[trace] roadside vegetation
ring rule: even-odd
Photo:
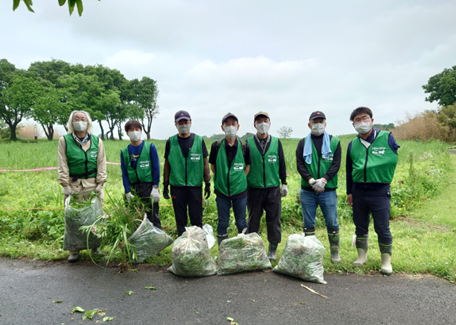
[[[456,282],[456,259],[453,254],[456,243],[456,222],[452,195],[456,190],[455,177],[456,156],[450,155],[445,142],[431,141],[398,141],[400,158],[392,185],[391,216],[391,228],[394,239],[392,263],[394,271],[408,274],[429,273]],[[62,250],[64,225],[62,188],[57,181],[57,170],[20,172],[0,171],[0,256],[15,258],[24,257],[46,260],[57,260],[66,258],[68,253]],[[318,212],[316,235],[327,249],[324,260],[325,272],[340,273],[350,272],[359,273],[377,273],[380,267],[380,254],[374,229],[370,228],[369,260],[364,267],[356,267],[351,264],[356,258],[356,249],[351,247],[354,230],[351,209],[346,202],[345,185],[345,157],[347,145],[354,135],[340,136],[343,151],[342,164],[339,174],[338,213],[340,226],[342,263],[334,265],[330,262],[326,231],[322,214]],[[1,143],[0,170],[18,170],[57,166],[57,140],[34,143]],[[282,199],[282,241],[277,252],[279,259],[289,235],[302,232],[302,214],[298,199],[300,177],[296,170],[295,152],[298,139],[283,139],[283,143],[287,166],[289,195]],[[123,194],[120,166],[108,164],[108,181],[105,186],[106,197],[121,198]],[[163,229],[175,240],[177,235],[171,201],[162,198],[160,202],[160,213]],[[211,225],[216,231],[217,215],[214,193],[204,204],[203,222]],[[129,141],[112,141],[105,141],[107,161],[119,163],[120,151]],[[171,265],[171,245],[158,256],[146,260],[152,264],[162,266]],[[165,140],[151,140],[157,147],[162,164],[165,144]],[[115,208],[107,198],[104,209],[108,216]],[[229,231],[230,238],[236,234],[233,216]],[[261,236],[267,244],[265,223],[261,227]],[[218,255],[216,244],[210,251],[214,257]],[[91,259],[85,251],[80,258]],[[114,255],[113,259],[121,260],[121,250],[118,256]],[[206,139],[206,144],[209,149],[211,141]]]

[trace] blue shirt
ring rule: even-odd
[[[352,140],[348,146],[346,158],[346,177],[347,195],[350,195],[352,192],[353,181],[352,177],[353,163],[350,154],[352,144]],[[397,154],[397,149],[401,147],[396,143],[396,142],[391,132],[388,138],[388,142],[390,147],[393,151],[393,152]],[[367,139],[363,139],[363,140],[372,144],[380,131],[373,128],[373,132],[369,135]],[[383,186],[386,184],[374,183],[363,183],[363,186],[370,188],[374,188],[378,186]],[[360,138],[359,134],[357,138]]]
[[[154,182],[153,187],[159,187],[160,171],[160,163],[158,153],[154,144],[151,143],[150,152],[150,156],[152,168],[151,173],[152,171],[152,177]],[[135,147],[130,144],[128,146],[128,151],[130,156],[131,164],[132,168],[136,169],[136,164],[142,149],[145,142],[143,140],[140,145]],[[129,182],[126,166],[124,162],[122,151],[121,150],[120,159],[121,163],[122,177],[124,189],[126,194],[130,192],[130,180]]]

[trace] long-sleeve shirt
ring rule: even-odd
[[[160,173],[160,163],[158,153],[155,145],[151,143],[147,143],[147,145],[151,145],[150,150],[151,170],[153,182],[153,187],[159,187]],[[131,166],[132,168],[136,169],[137,161],[141,152],[142,148],[145,143],[143,140],[139,146],[132,146],[130,143],[128,146],[128,152],[130,156]],[[121,150],[120,159],[121,163],[122,177],[124,189],[126,194],[130,192],[130,181],[128,177],[127,169],[125,164],[123,155]]]
[[[313,177],[307,169],[303,155],[304,147],[305,144],[304,139],[301,139],[297,146],[296,153],[297,169],[300,175],[308,182]],[[331,166],[323,177],[328,181],[332,179],[338,172],[340,168],[341,160],[341,148],[340,141],[333,155],[333,160]],[[311,139],[317,151],[318,156],[321,157],[321,150],[323,142],[323,135],[318,136],[311,134]],[[313,191],[312,186],[302,186],[302,189],[309,191]],[[325,188],[325,191],[330,191],[336,189],[331,189]],[[317,162],[312,162],[313,163],[319,163]]]
[[[352,140],[348,145],[346,157],[346,177],[347,195],[351,195],[353,184],[354,184],[352,176],[353,166],[353,162],[350,155],[352,143]],[[401,147],[396,143],[396,142],[391,132],[388,138],[388,142],[390,147],[393,151],[393,152],[397,154],[397,149]],[[371,144],[374,142],[377,136],[380,131],[374,128],[371,134],[367,138],[363,140]],[[384,186],[384,183],[363,183],[363,187],[373,189],[380,186]],[[357,137],[360,138],[359,134]]]

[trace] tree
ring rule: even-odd
[[[139,81],[136,79],[132,80],[130,86],[132,90],[133,94],[133,98],[132,102],[138,105],[138,106],[143,112],[143,116],[140,120],[142,124],[143,129],[147,136],[147,139],[150,140],[151,129],[154,116],[159,113],[157,102],[158,93],[159,93],[156,83],[156,81],[148,77],[144,77]]]
[[[291,134],[293,131],[291,127],[283,126],[277,131],[279,133],[280,137],[286,139],[286,138],[290,138]]]
[[[65,105],[61,101],[62,94],[60,90],[53,87],[54,86],[47,81],[44,85],[40,85],[38,89],[38,95],[31,115],[33,119],[39,123],[42,127],[45,133],[48,140],[52,140],[54,135],[54,126],[57,122],[58,118],[62,111],[62,107]]]
[[[79,16],[81,16],[83,11],[83,5],[82,0],[68,0],[68,5],[70,16],[73,12],[76,5],[78,12]],[[34,13],[32,6],[33,5],[32,0],[13,0],[13,11],[14,11],[18,8],[20,3],[23,1],[29,11]],[[66,0],[58,0],[58,4],[61,6],[65,6]]]
[[[435,75],[430,78],[427,84],[422,86],[425,93],[430,93],[429,97],[426,97],[425,100],[431,102],[437,101],[440,106],[446,106],[454,104],[456,101],[456,66],[454,66],[450,69],[445,69],[440,73]]]

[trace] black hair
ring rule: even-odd
[[[125,130],[128,134],[129,129],[132,127],[137,128],[135,129],[140,129],[142,132],[142,126],[140,122],[136,120],[129,120],[125,125]]]
[[[371,119],[372,117],[373,119],[373,115],[372,110],[366,107],[359,107],[354,110],[353,111],[350,116],[350,121],[352,121],[353,122],[355,117],[360,114],[362,114],[364,113],[369,115]]]

